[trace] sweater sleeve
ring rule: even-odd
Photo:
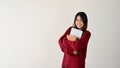
[[[69,44],[69,46],[75,50],[81,50],[82,48],[86,48],[90,37],[91,35],[92,34],[88,31],[86,31],[81,38],[76,41],[70,41],[66,39],[63,40],[68,43],[65,44]]]
[[[71,29],[71,27],[69,27],[66,32],[61,36],[63,37],[60,37],[59,41],[58,41],[61,49],[62,51],[63,52],[68,54],[73,55],[73,50],[67,43],[66,45],[64,40],[66,37],[66,35],[68,35]]]

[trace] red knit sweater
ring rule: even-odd
[[[90,37],[91,35],[92,34],[88,31],[85,31],[82,36],[81,38],[76,41],[71,41],[67,40],[66,35],[69,35],[70,31],[72,27],[69,27],[67,30],[59,40],[59,44],[61,49],[64,54],[62,65],[62,68],[85,68],[85,61],[87,49],[87,45]],[[74,50],[78,50],[79,52],[80,53],[76,55],[74,54],[73,53]]]

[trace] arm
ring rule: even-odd
[[[62,51],[63,52],[69,54],[73,55],[71,54],[73,54],[73,50],[67,43],[66,45],[64,39],[65,39],[67,34],[69,34],[71,27],[67,29],[67,30],[59,40],[59,44]]]
[[[73,44],[77,50],[81,50],[82,48],[86,48],[90,37],[91,35],[92,34],[88,31],[86,31],[80,39],[75,42],[73,42]]]
[[[64,39],[64,41],[68,42],[66,43],[70,45],[70,47],[71,47],[75,50],[81,50],[81,49],[86,47],[88,43],[89,39],[91,35],[92,34],[88,31],[86,31],[81,38],[75,41],[69,41],[68,39]]]

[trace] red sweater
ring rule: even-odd
[[[88,31],[85,31],[82,36],[81,38],[76,41],[71,41],[67,40],[66,35],[69,35],[70,31],[72,27],[69,27],[62,37],[59,39],[59,44],[61,49],[64,54],[62,65],[62,68],[85,68],[85,61],[87,49],[87,45],[90,37],[91,35],[92,34]],[[80,53],[76,55],[74,54],[73,53],[74,50],[78,50],[79,52]]]

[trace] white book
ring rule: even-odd
[[[75,28],[71,28],[70,35],[74,35],[79,38],[82,36],[82,31]]]

